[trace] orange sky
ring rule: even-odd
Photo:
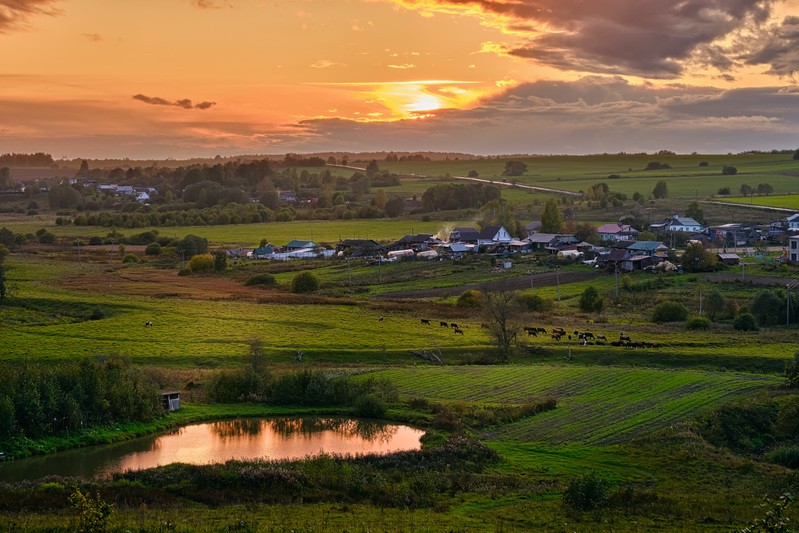
[[[725,0],[689,0],[702,10],[669,14],[664,23],[674,25],[668,34],[648,36],[647,14],[634,11],[666,0],[609,0],[604,10],[583,13],[578,0],[545,0],[481,2],[346,0],[261,1],[257,0],[0,0],[0,151],[49,151],[56,157],[156,157],[344,149],[458,149],[456,121],[506,103],[507,92],[542,83],[605,84],[613,80],[654,93],[679,86],[728,89],[796,87],[792,71],[799,61],[790,51],[773,54],[791,40],[772,43],[775,28],[799,9],[799,0],[774,3],[768,17],[756,11],[762,0],[735,0],[747,12],[724,11]],[[491,142],[492,125],[485,121],[483,153],[504,152],[507,142]],[[525,93],[526,111],[540,116],[540,95]],[[419,136],[434,126],[423,122],[432,122],[447,142],[433,143]],[[744,53],[758,60],[742,60],[742,49],[752,42],[766,43]],[[366,129],[370,135],[348,145],[345,138]],[[476,148],[464,137],[463,151]],[[617,94],[597,106],[619,101]],[[573,151],[590,151],[590,147],[573,146]],[[534,142],[526,152],[537,152]]]

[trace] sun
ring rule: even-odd
[[[415,101],[403,105],[403,108],[408,112],[416,113],[419,112],[431,111],[443,108],[446,104],[443,99],[431,94],[424,94],[416,97]]]

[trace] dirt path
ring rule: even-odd
[[[515,277],[479,283],[475,283],[457,286],[428,289],[402,291],[379,294],[375,298],[403,299],[412,298],[430,298],[452,296],[458,295],[467,290],[499,289],[503,287],[508,290],[522,290],[530,288],[531,280],[529,274]],[[558,275],[554,272],[549,272],[533,275],[533,287],[557,286],[559,276],[560,284],[565,284],[591,280],[604,274],[599,271],[591,271],[589,272],[563,272]]]

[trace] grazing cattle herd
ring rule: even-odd
[[[603,334],[595,334],[589,331],[584,331],[574,330],[572,334],[568,334],[564,328],[560,327],[552,328],[549,333],[546,328],[534,326],[524,326],[522,329],[526,332],[528,336],[536,337],[540,334],[547,335],[554,341],[560,341],[564,336],[570,341],[574,339],[582,346],[606,346],[632,348],[658,348],[661,346],[657,343],[641,341],[633,342],[630,336],[620,331],[618,341],[608,341],[608,337]],[[464,335],[464,332],[457,323],[449,323],[445,321],[439,321],[440,327],[449,328],[455,334]],[[422,318],[420,321],[421,325],[431,325],[431,320]],[[481,327],[487,328],[487,324],[481,324]]]

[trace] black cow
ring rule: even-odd
[[[447,322],[441,321],[440,322],[440,327],[446,327],[448,328],[449,326]]]
[[[430,320],[428,319],[420,319],[422,325],[423,324],[430,325]]]
[[[464,335],[464,332],[460,329],[456,327],[453,330],[455,334],[459,334]]]
[[[151,321],[147,321],[146,323],[145,321],[145,327],[153,327],[153,323]]]

